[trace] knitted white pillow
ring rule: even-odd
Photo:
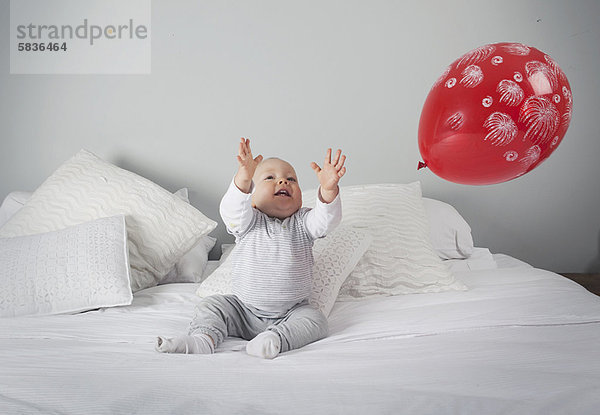
[[[343,209],[342,223],[353,226],[372,236],[373,242],[341,287],[338,300],[352,300],[366,297],[416,293],[438,292],[449,290],[466,290],[464,284],[456,279],[442,262],[433,248],[429,239],[429,228],[421,194],[420,182],[407,184],[380,184],[340,187],[340,193]],[[304,204],[309,207],[314,203],[315,191],[305,192]]]
[[[205,216],[199,211],[176,196],[147,179],[104,161],[87,151],[82,150],[73,157],[61,165],[33,194],[27,202],[0,230],[0,237],[21,236],[57,230],[99,218],[123,214],[126,220],[131,271],[131,284],[134,291],[155,285],[166,275],[180,257],[192,248],[202,236],[216,228],[216,223]]]
[[[97,308],[131,304],[132,294],[130,286],[125,222],[122,215],[100,219],[53,232],[10,238],[0,238],[0,316],[39,315],[78,312]]]
[[[309,303],[322,311],[324,315],[328,316],[336,300],[340,288],[342,284],[371,243],[371,237],[362,231],[346,226],[340,226],[329,235],[315,241],[313,248],[315,263],[313,270],[312,292],[309,299]],[[198,296],[204,297],[216,294],[228,294],[232,293],[231,280],[231,274],[235,252],[235,247],[222,261],[221,265],[211,274],[206,278],[197,291]]]

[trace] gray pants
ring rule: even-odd
[[[281,352],[297,349],[327,336],[328,328],[327,320],[323,313],[309,305],[307,301],[297,304],[283,315],[275,316],[245,305],[235,295],[215,295],[205,298],[197,305],[195,315],[190,324],[189,335],[202,333],[210,336],[213,340],[216,348],[227,336],[240,337],[246,340],[250,340],[263,331],[269,330],[278,334],[281,339]]]

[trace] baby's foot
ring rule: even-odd
[[[281,341],[279,335],[272,331],[268,330],[259,334],[253,339],[247,343],[246,350],[249,355],[250,355],[267,359],[272,359],[280,353],[281,347]]]
[[[158,352],[167,353],[201,354],[210,354],[214,353],[214,348],[212,340],[208,335],[202,334],[191,336],[180,336],[173,338],[157,337],[155,348]]]

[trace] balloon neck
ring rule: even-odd
[[[428,165],[424,162],[419,161],[418,164],[417,170],[419,170],[423,168],[426,168],[427,166]]]

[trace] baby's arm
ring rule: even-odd
[[[263,158],[263,156],[259,155],[255,158],[253,158],[250,146],[250,140],[248,139],[241,138],[239,146],[239,152],[237,159],[239,164],[238,171],[234,179],[235,184],[243,193],[251,193],[252,180],[256,168]]]
[[[338,149],[336,153],[335,158],[331,161],[332,150],[330,147],[327,151],[325,160],[322,169],[314,162],[311,163],[311,167],[317,175],[320,185],[319,195],[324,203],[330,203],[335,199],[338,194],[339,190],[338,184],[340,180],[346,172],[344,165],[346,159],[346,155],[342,155],[342,151]]]
[[[253,212],[251,202],[251,193],[253,189],[252,177],[257,166],[263,158],[261,154],[253,159],[250,147],[250,140],[242,138],[239,145],[239,153],[237,157],[239,165],[238,171],[221,201],[220,206],[220,213],[229,233],[237,236],[245,232],[250,225],[253,218]]]
[[[320,184],[315,207],[306,215],[305,224],[308,232],[315,239],[322,237],[331,231],[340,223],[342,216],[341,202],[338,196],[339,192],[339,181],[347,171],[344,165],[347,156],[342,155],[342,151],[338,150],[333,161],[331,160],[332,150],[328,148],[323,168],[319,167],[314,161],[311,166],[317,175]]]

